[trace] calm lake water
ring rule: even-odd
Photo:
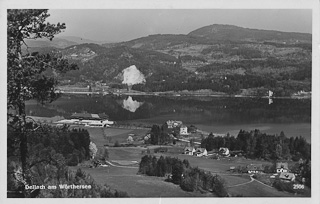
[[[189,125],[193,124],[199,128],[208,132],[221,133],[229,133],[236,136],[240,129],[248,130],[259,129],[263,132],[274,134],[279,134],[282,130],[287,137],[296,136],[304,136],[310,143],[311,139],[311,99],[274,99],[270,105],[268,99],[248,98],[193,97],[170,97],[148,96],[132,96],[94,95],[90,96],[84,95],[64,95],[53,103],[42,106],[33,101],[29,101],[26,106],[28,115],[45,117],[62,116],[66,118],[70,117],[72,113],[78,112],[99,113],[105,113],[110,116],[110,120],[119,121],[130,121],[161,124],[168,120],[180,120]]]

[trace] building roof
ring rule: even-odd
[[[202,153],[206,151],[206,149],[204,148],[198,148],[197,147],[196,152],[201,152]]]
[[[192,147],[186,147],[185,146],[184,151],[193,151],[195,149]]]
[[[277,163],[276,164],[276,169],[280,169],[283,168],[284,169],[288,169],[288,163],[286,162],[279,162]]]
[[[287,180],[291,180],[295,179],[295,175],[292,173],[285,172],[281,172],[279,176],[280,179]]]
[[[96,119],[100,120],[103,119],[107,119],[109,118],[108,115],[107,115],[104,113],[95,114],[85,113],[75,113],[71,115],[71,118],[75,118],[80,119],[80,118],[85,119]]]

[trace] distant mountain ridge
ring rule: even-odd
[[[143,37],[125,42],[104,44],[100,45],[93,43],[78,44],[77,38],[69,38],[72,42],[65,39],[54,38],[58,41],[49,42],[50,47],[44,48],[46,42],[39,41],[40,45],[39,52],[50,51],[60,52],[63,56],[78,64],[80,69],[69,73],[62,79],[68,83],[76,83],[80,82],[91,83],[95,81],[103,81],[121,87],[121,71],[134,64],[146,77],[146,85],[132,87],[137,90],[146,91],[209,90],[234,94],[239,94],[246,89],[248,94],[264,95],[268,90],[273,90],[275,96],[287,96],[301,90],[311,91],[312,59],[312,35],[304,33],[295,33],[244,28],[236,26],[214,24],[197,29],[186,35],[159,34]],[[54,47],[51,43],[57,43]],[[32,51],[38,51],[35,47]]]
[[[75,42],[79,44],[90,43],[98,44],[100,45],[106,43],[111,43],[106,40],[104,41],[99,41],[88,39],[82,37],[72,36],[60,36],[57,38],[62,39],[64,39],[70,41]]]
[[[30,46],[31,48],[38,47],[51,47],[63,49],[64,48],[74,45],[89,43],[99,44],[100,45],[105,43],[106,44],[108,43],[105,41],[96,41],[79,37],[71,36],[60,36],[59,37],[55,37],[52,41],[42,38],[44,39],[30,40],[30,39],[25,41],[29,48]]]
[[[228,40],[235,41],[242,40],[246,41],[251,40],[261,41],[274,40],[297,40],[303,42],[311,42],[312,38],[312,35],[307,33],[287,32],[278,31],[272,30],[253,29],[240,27],[232,25],[213,24],[208,26],[203,27],[190,32],[188,35],[196,37],[204,37],[211,40]]]
[[[51,41],[47,39],[43,39],[31,40],[29,39],[25,40],[25,44],[26,43],[28,47],[32,48],[37,47],[49,47],[60,48],[60,49],[68,47],[74,45],[78,44],[78,43],[64,39],[63,39],[56,37]],[[25,45],[22,46],[25,47]]]

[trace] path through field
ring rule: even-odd
[[[112,166],[114,167],[125,168],[131,168],[138,169],[138,167],[130,166],[122,166],[116,165],[106,160],[106,164],[107,163]]]

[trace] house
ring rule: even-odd
[[[204,148],[197,148],[194,153],[194,155],[198,156],[199,157],[203,156],[207,156],[208,154],[206,149]]]
[[[231,166],[229,169],[229,171],[234,172],[236,171],[236,167],[235,166]]]
[[[151,134],[149,133],[145,135],[144,138],[143,138],[145,143],[147,143],[151,137]]]
[[[189,155],[193,155],[195,151],[196,150],[192,147],[185,147],[184,150],[184,154]]]
[[[250,173],[259,173],[263,172],[263,168],[262,164],[249,164],[251,165],[247,165],[247,172]]]
[[[279,179],[282,181],[288,182],[296,180],[295,179],[295,175],[292,173],[285,172],[281,172],[279,176]]]
[[[127,139],[127,143],[128,143],[132,144],[134,140],[133,139],[133,138],[130,134]]]
[[[284,172],[288,172],[289,171],[288,167],[288,163],[286,162],[280,162],[276,163],[276,172],[279,173]]]
[[[169,181],[173,180],[172,179],[172,174],[170,173],[165,173],[165,179]]]
[[[188,130],[187,126],[183,125],[180,127],[180,135],[188,135]]]
[[[221,154],[223,156],[230,156],[230,153],[228,148],[220,147],[219,150],[219,154]]]

